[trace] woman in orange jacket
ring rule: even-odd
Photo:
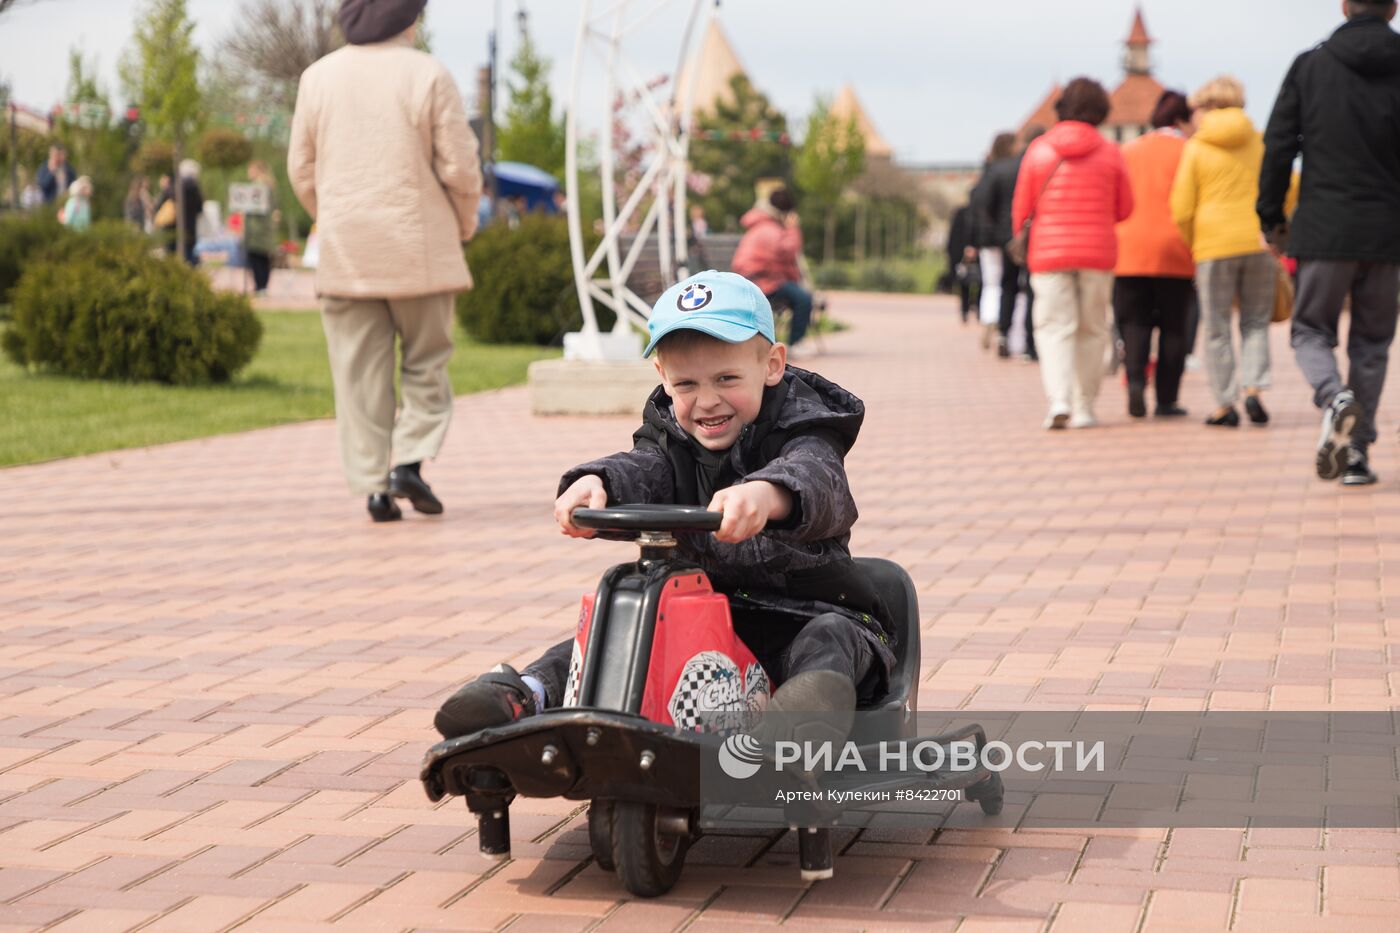
[[[1161,94],[1152,117],[1154,131],[1125,145],[1122,151],[1133,192],[1134,210],[1129,219],[1117,225],[1118,255],[1113,301],[1116,324],[1123,340],[1128,384],[1128,412],[1134,418],[1146,417],[1146,373],[1154,328],[1158,334],[1158,358],[1155,380],[1155,415],[1161,417],[1184,416],[1187,412],[1176,403],[1188,348],[1188,318],[1195,268],[1190,249],[1172,218],[1169,197],[1190,129],[1192,112],[1185,94],[1168,89]]]

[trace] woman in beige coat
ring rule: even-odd
[[[427,0],[345,0],[338,17],[348,45],[313,64],[302,76],[292,127],[288,169],[297,196],[316,220],[321,255],[316,278],[334,385],[342,463],[352,492],[368,496],[368,509],[375,522],[401,518],[395,498],[407,498],[418,512],[439,514],[443,506],[420,476],[421,462],[438,454],[452,413],[452,391],[446,368],[451,355],[454,295],[472,284],[460,244],[473,236],[482,183],[476,144],[457,88],[444,65],[412,46],[417,21]],[[401,407],[395,418],[395,338],[402,342]]]

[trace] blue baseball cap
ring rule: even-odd
[[[654,305],[648,323],[649,341],[643,356],[649,356],[663,337],[674,331],[684,329],[697,330],[725,342],[741,343],[759,334],[776,344],[773,314],[769,300],[757,286],[739,274],[709,270],[691,276],[666,290]]]

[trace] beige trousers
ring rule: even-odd
[[[453,294],[447,293],[403,299],[346,299],[326,296],[323,300],[322,316],[334,386],[338,436],[343,467],[351,492],[363,496],[386,491],[390,466],[434,458],[443,443],[452,413],[453,395],[447,368],[452,352]],[[396,335],[402,347],[400,378],[401,404],[396,412],[395,381]]]
[[[1104,356],[1109,336],[1109,316],[1114,278],[1112,271],[1078,269],[1032,274],[1031,281],[1035,302],[1035,338],[1044,388],[1051,414],[1091,415],[1104,373]]]

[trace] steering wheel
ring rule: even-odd
[[[605,533],[632,537],[641,532],[675,532],[680,531],[713,532],[720,528],[724,514],[695,506],[644,504],[635,504],[597,509],[576,508],[572,514],[574,524],[580,527],[594,529]]]

